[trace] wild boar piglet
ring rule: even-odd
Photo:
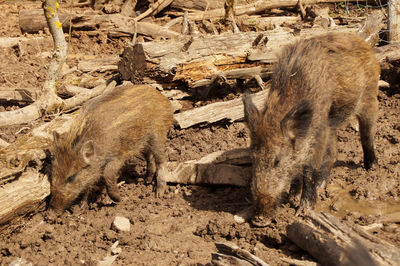
[[[50,207],[60,210],[68,208],[79,195],[86,192],[94,185],[102,180],[111,199],[117,202],[121,200],[117,185],[118,172],[127,160],[143,153],[147,162],[147,181],[151,182],[156,174],[156,195],[161,196],[165,191],[166,160],[165,145],[167,133],[173,122],[172,109],[169,100],[153,87],[142,85],[116,87],[113,91],[88,101],[74,120],[69,132],[61,136],[54,131],[54,139]]]

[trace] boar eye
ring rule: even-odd
[[[279,164],[280,160],[279,158],[275,158],[274,163],[274,167],[275,167]]]
[[[76,174],[69,176],[66,181],[66,183],[70,183],[74,182],[76,175]]]

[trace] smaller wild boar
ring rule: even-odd
[[[313,208],[317,200],[317,189],[322,186],[329,175],[337,154],[336,141],[336,131],[354,114],[358,119],[362,146],[364,154],[364,166],[368,171],[376,161],[373,139],[375,134],[375,124],[378,108],[378,83],[380,72],[379,64],[373,51],[366,42],[353,33],[330,33],[325,35],[298,41],[284,48],[279,56],[272,75],[270,92],[262,111],[257,110],[249,95],[243,96],[245,120],[250,131],[252,156],[252,176],[251,189],[255,207],[255,216],[251,219],[254,225],[263,226],[269,223],[281,201],[283,195],[287,195],[291,183],[298,178],[302,184],[300,203],[297,213],[301,214],[304,210]]]
[[[117,173],[127,160],[142,153],[144,154],[147,162],[147,181],[152,182],[155,173],[157,183],[156,192],[157,196],[161,196],[166,186],[165,178],[166,164],[165,143],[167,133],[173,122],[172,108],[168,99],[152,87],[143,85],[117,87],[113,91],[90,100],[75,118],[68,133],[62,136],[54,132],[54,149],[52,170],[50,207],[57,210],[67,209],[78,196],[84,193],[98,181],[103,180],[109,197],[116,202],[121,201],[117,185]]]

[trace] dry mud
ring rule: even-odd
[[[155,198],[152,186],[145,185],[143,179],[144,172],[142,159],[136,159],[137,166],[129,165],[122,175],[120,189],[123,201],[115,205],[104,193],[98,201],[82,207],[77,205],[57,218],[47,211],[41,212],[11,223],[0,234],[0,265],[7,265],[18,257],[37,265],[93,265],[107,256],[113,243],[118,241],[121,251],[113,265],[204,265],[211,262],[211,253],[216,252],[214,241],[232,241],[272,265],[286,265],[280,258],[290,258],[313,261],[313,259],[286,238],[286,225],[294,220],[294,209],[287,203],[283,204],[274,223],[265,228],[254,228],[248,223],[239,224],[234,221],[235,214],[251,206],[251,196],[248,188],[228,187],[186,186],[171,184],[165,197],[160,199]],[[375,140],[378,165],[367,173],[362,166],[362,152],[356,123],[351,123],[338,134],[339,154],[326,189],[320,194],[317,210],[330,212],[345,223],[366,226],[377,223],[370,230],[374,235],[400,247],[400,221],[391,219],[391,215],[400,213],[400,94],[398,90],[386,90],[379,93],[379,115]],[[167,150],[170,161],[182,161],[199,158],[211,152],[248,146],[249,135],[243,123],[219,124],[182,130],[175,129],[170,132]],[[50,34],[25,35],[33,39],[41,37],[47,41],[26,46],[22,51],[11,48],[0,48],[0,76],[1,90],[8,87],[39,88],[44,81],[46,64],[49,60],[48,54],[52,46]],[[67,62],[71,68],[81,57],[102,54],[119,54],[126,41],[119,39],[105,39],[101,36],[88,37],[83,33],[77,32],[71,42],[70,56]],[[14,2],[0,4],[1,9],[0,20],[3,26],[0,30],[0,37],[22,36],[18,27],[18,9],[40,7],[40,2]],[[111,228],[115,216],[124,216],[130,220],[131,228],[129,232],[117,232]],[[9,142],[15,141],[16,134],[25,134],[21,127],[2,128],[0,137]],[[36,125],[26,125],[27,130]],[[2,108],[9,110],[15,107]]]

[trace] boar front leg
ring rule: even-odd
[[[153,181],[155,173],[156,173],[156,164],[155,159],[153,154],[150,150],[146,150],[145,153],[144,153],[147,164],[146,177],[146,183],[149,184]]]
[[[121,199],[119,191],[117,185],[117,176],[118,172],[121,168],[122,167],[124,162],[123,162],[119,160],[115,160],[108,162],[104,169],[103,176],[103,177],[107,191],[107,193],[112,200],[118,203]]]
[[[156,182],[157,180],[156,189],[156,197],[161,197],[164,195],[167,185],[165,180],[166,178],[166,165],[167,159],[166,161],[165,144],[165,139],[163,142],[163,135],[162,137],[160,133],[159,135],[155,135],[151,138],[150,143],[150,147],[151,151],[154,156],[154,158],[156,166]]]
[[[326,147],[326,148],[323,154],[322,159],[320,166],[311,164],[304,167],[303,170],[303,187],[300,204],[299,208],[296,213],[298,215],[304,214],[306,210],[310,209],[314,209],[318,196],[318,191],[324,188],[326,184],[326,180],[329,179],[330,173],[337,156],[336,135],[335,131],[333,129],[328,136],[326,145],[322,145]],[[315,161],[318,163],[318,160]]]

